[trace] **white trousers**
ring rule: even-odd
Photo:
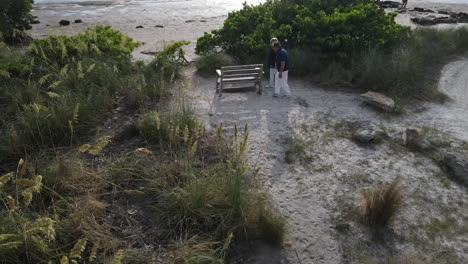
[[[282,74],[282,78],[279,77],[279,72],[276,73],[275,78],[275,94],[279,95],[281,94],[286,96],[290,96],[291,94],[290,89],[288,83],[288,71],[284,71]]]
[[[275,77],[277,72],[276,68],[270,68],[270,79],[269,83],[270,87],[274,88],[275,86]]]

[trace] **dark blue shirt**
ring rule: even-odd
[[[282,48],[278,51],[276,58],[276,66],[278,71],[282,70],[281,69],[281,63],[284,62],[285,62],[284,72],[289,70],[289,63],[288,54],[286,50]]]
[[[268,62],[270,68],[275,68],[276,56],[276,54],[273,49],[270,49],[269,57]]]

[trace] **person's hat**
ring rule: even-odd
[[[281,45],[279,41],[275,41],[272,43],[272,47],[281,47]]]

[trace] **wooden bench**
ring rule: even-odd
[[[251,65],[229,66],[225,66],[220,69],[216,70],[218,76],[216,86],[217,91],[221,97],[223,90],[230,89],[234,89],[245,88],[240,86],[232,87],[225,87],[226,84],[240,84],[251,83],[255,86],[258,86],[257,94],[262,94],[262,80],[264,72],[263,71],[263,64],[253,64]]]

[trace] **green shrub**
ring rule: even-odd
[[[233,233],[235,240],[253,240],[260,239],[278,246],[282,244],[285,232],[285,226],[284,219],[273,212],[265,194],[254,191],[255,184],[253,180],[254,176],[248,170],[248,165],[244,160],[244,154],[249,133],[246,129],[242,138],[235,131],[234,140],[227,142],[219,142],[218,144],[228,143],[229,148],[224,151],[228,157],[226,163],[218,163],[194,175],[177,188],[163,190],[160,196],[158,213],[171,230],[190,230],[195,233],[202,232],[210,233],[215,240],[223,240]]]
[[[221,68],[223,66],[228,66],[235,65],[235,60],[231,57],[228,55],[224,53],[211,53],[213,54],[208,54],[200,56],[196,61],[196,65],[198,72],[202,74],[207,76],[210,75],[214,75],[216,70]]]
[[[0,0],[0,40],[3,38],[6,42],[11,43],[16,41],[20,41],[22,36],[21,31],[25,30],[30,28],[30,23],[31,17],[30,13],[32,0]]]
[[[59,62],[64,65],[71,60],[89,55],[106,59],[110,58],[116,60],[124,59],[129,57],[134,48],[140,45],[124,34],[118,31],[113,29],[109,26],[96,26],[85,31],[75,36],[68,37],[66,36],[49,36],[48,38],[40,40],[35,40],[29,48],[29,54],[39,59],[56,63]]]
[[[192,136],[196,139],[199,135],[202,126],[193,112],[189,111],[185,111],[183,112],[172,112],[159,114],[158,112],[149,112],[142,115],[139,121],[139,128],[142,135],[146,140],[162,143],[160,142],[177,143],[182,141],[187,143]]]
[[[263,61],[265,46],[267,46],[271,37],[278,37],[286,48],[307,48],[324,55],[324,61],[330,60],[337,60],[347,62],[357,57],[371,47],[377,48],[390,46],[400,39],[408,29],[394,22],[394,16],[386,13],[371,0],[363,0],[341,1],[337,0],[327,1],[315,1],[311,0],[301,1],[277,0],[254,6],[244,5],[243,9],[230,13],[222,28],[206,34],[198,39],[196,50],[198,54],[208,54],[220,48],[237,57],[243,62],[254,57],[258,61]]]
[[[131,50],[138,45],[123,34],[108,27],[96,27],[76,36],[69,37],[59,36],[36,41],[29,47],[27,53],[19,53],[4,47],[0,48],[0,129],[0,133],[5,136],[0,137],[0,162],[10,164],[27,153],[31,155],[40,150],[45,151],[52,147],[72,146],[82,139],[91,135],[98,124],[107,117],[114,106],[116,94],[124,98],[124,106],[138,108],[147,99],[156,100],[168,94],[169,87],[164,84],[169,80],[161,75],[159,71],[150,65],[143,65],[131,62],[130,57]],[[167,50],[164,60],[172,61],[171,52]],[[159,64],[158,59],[152,64]],[[175,65],[173,70],[181,65]],[[171,51],[180,52],[176,49]]]
[[[166,78],[172,79],[176,77],[180,74],[179,70],[180,70],[182,66],[186,66],[189,64],[185,57],[185,52],[184,47],[190,43],[186,41],[176,41],[166,46],[162,51],[160,51],[157,55],[155,60],[150,63],[149,67],[155,71],[160,73]]]

